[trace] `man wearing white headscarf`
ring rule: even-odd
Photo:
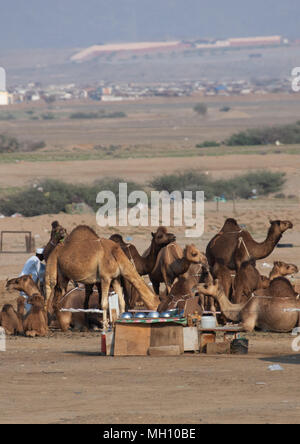
[[[45,268],[47,267],[42,262],[44,261],[43,250],[42,248],[38,248],[35,255],[29,258],[24,265],[20,276],[27,275],[31,275],[33,280],[37,285],[39,282],[42,287],[44,283]],[[31,305],[26,303],[25,306],[27,312],[31,309]],[[20,292],[21,296],[23,296],[27,301],[28,297],[24,292]]]

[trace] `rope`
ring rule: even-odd
[[[130,246],[132,245],[126,245],[126,249],[127,247],[129,252],[130,257],[129,259],[132,264],[136,270],[136,266],[130,250]]]
[[[238,249],[241,245],[242,243],[245,249],[249,259],[251,259],[251,257],[247,247],[242,236],[240,237],[239,238],[239,244]]]
[[[95,309],[78,309],[70,308],[68,309],[60,309],[61,312],[65,312],[78,313],[84,312],[85,313],[103,313],[103,310]]]

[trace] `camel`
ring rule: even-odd
[[[236,274],[233,287],[234,289],[231,299],[233,303],[238,304],[247,301],[251,296],[254,291],[263,288],[263,281],[261,276],[259,272],[256,267],[256,262],[253,260],[249,260],[251,261],[244,262],[239,269]]]
[[[17,278],[11,279],[6,283],[6,289],[9,291],[15,290],[22,291],[28,295],[28,303],[32,306],[29,312],[24,317],[24,309],[25,299],[21,295],[18,299],[18,311],[19,319],[23,319],[23,329],[26,336],[34,337],[37,336],[45,336],[48,331],[48,320],[46,311],[44,309],[44,299],[40,292],[38,287],[30,275],[24,275]]]
[[[71,309],[69,308],[78,309],[88,308],[91,309],[97,309],[99,305],[99,297],[98,290],[93,290],[90,295],[88,307],[85,307],[85,289],[81,287],[77,287],[72,289],[65,294],[62,298],[59,305],[60,310],[56,305],[55,308],[55,312],[56,318],[60,327],[63,332],[67,331],[71,327],[78,330],[82,330],[88,328],[92,324],[97,327],[100,327],[100,318],[98,314],[90,314],[89,313],[87,317],[84,313],[61,312],[60,309]]]
[[[45,336],[48,332],[48,323],[47,314],[44,308],[44,297],[40,294],[34,294],[28,298],[28,303],[31,304],[31,309],[26,315],[23,322],[25,335],[29,337],[41,336]]]
[[[288,264],[281,261],[275,261],[273,265],[273,269],[271,271],[269,275],[269,280],[271,281],[277,278],[277,277],[281,277],[293,275],[298,273],[299,271],[298,267],[296,265],[292,264]]]
[[[0,324],[4,329],[6,334],[9,335],[13,335],[22,334],[24,330],[23,331],[23,326],[22,319],[19,317],[17,312],[16,312],[11,304],[5,304],[2,309],[1,313],[0,314]]]
[[[221,308],[222,312],[228,320],[235,322],[240,322],[243,329],[249,332],[253,331],[255,327],[264,330],[276,332],[289,332],[298,324],[299,314],[297,311],[284,311],[287,310],[300,309],[300,300],[295,297],[294,289],[288,280],[284,278],[278,278],[273,281],[268,289],[256,291],[246,303],[235,304],[231,303],[226,296],[222,287],[217,280],[212,283],[198,285],[198,290],[203,293],[214,297],[218,302]],[[281,289],[281,297],[273,297],[278,285]]]
[[[135,267],[140,276],[148,275],[153,269],[155,265],[159,251],[164,247],[171,243],[176,241],[176,236],[172,233],[168,233],[166,227],[159,227],[155,233],[151,233],[152,237],[151,243],[145,254],[141,257],[134,245],[129,243],[125,243],[121,235],[117,234],[112,235],[110,239],[119,244],[126,255]],[[130,308],[134,308],[138,302],[139,296],[136,290],[131,285],[129,282],[123,279],[122,285],[124,290],[124,294],[126,305]]]
[[[109,288],[111,284],[119,297],[120,313],[124,312],[125,306],[121,286],[118,279],[121,277],[126,278],[137,290],[146,306],[150,309],[156,310],[159,303],[157,296],[150,290],[129,260],[119,245],[108,239],[99,238],[93,229],[83,225],[75,228],[67,237],[62,244],[57,245],[50,255],[47,262],[45,277],[46,299],[45,303],[47,308],[52,291],[54,290],[55,303],[59,305],[59,300],[66,291],[68,283],[70,279],[90,286],[96,283],[101,283],[101,302],[103,313],[103,328],[106,329],[108,325],[107,319],[108,299]]]
[[[274,266],[270,273],[269,277],[262,276],[256,268],[255,261],[251,260],[243,263],[237,273],[234,282],[234,290],[232,296],[232,302],[238,304],[236,303],[246,302],[251,296],[254,291],[260,289],[264,289],[268,288],[273,280],[279,277],[282,277],[294,274],[298,272],[297,266],[292,264],[287,264],[283,262],[274,262]]]
[[[258,259],[263,259],[270,255],[282,237],[283,233],[289,229],[293,229],[293,224],[289,221],[282,221],[278,220],[270,222],[270,226],[265,241],[259,243],[254,240],[248,231],[242,230],[234,219],[227,219],[222,229],[209,243],[206,250],[207,259],[211,268],[217,262],[227,267],[232,270],[238,270],[243,262],[249,261],[251,259],[260,260]]]
[[[53,221],[51,225],[53,227],[52,228],[49,241],[44,248],[43,255],[46,263],[51,253],[56,246],[57,245],[64,240],[67,235],[67,233],[66,229],[61,226],[58,221]]]
[[[207,267],[203,264],[191,264],[187,272],[181,275],[179,275],[171,287],[169,295],[165,294],[161,295],[161,302],[158,309],[159,312],[162,312],[172,308],[176,308],[178,303],[179,302],[190,298],[194,296],[197,291],[197,285],[202,282],[204,282],[207,274]],[[199,312],[204,311],[204,302],[205,301],[201,300],[201,306],[199,306]]]
[[[164,282],[166,286],[167,294],[170,294],[171,287],[176,277],[187,272],[191,264],[207,264],[206,256],[192,244],[185,247],[184,252],[178,244],[174,243],[170,243],[159,252],[155,266],[149,276],[155,292],[159,296],[159,291],[160,283]]]

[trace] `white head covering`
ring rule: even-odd
[[[40,255],[43,254],[44,250],[43,248],[37,248],[36,250],[36,254]]]

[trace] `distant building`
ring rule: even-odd
[[[0,105],[8,105],[12,103],[13,101],[13,96],[6,91],[6,73],[4,68],[2,67],[0,67]]]

